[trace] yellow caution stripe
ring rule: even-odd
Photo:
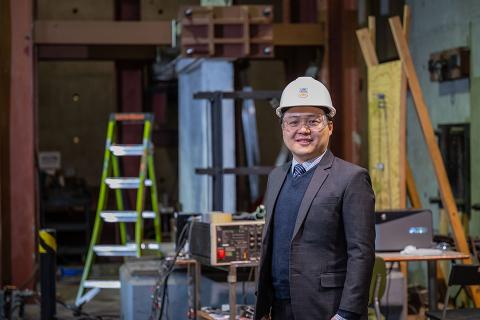
[[[57,250],[57,245],[55,235],[46,230],[40,230],[39,235],[39,253],[50,253],[54,254]]]

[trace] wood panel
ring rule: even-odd
[[[404,175],[402,171],[402,161],[405,131],[401,124],[402,115],[405,111],[405,106],[402,97],[402,68],[400,60],[369,67],[368,72],[368,113],[369,119],[368,123],[369,133],[369,168],[376,197],[376,209],[387,209],[404,207],[401,195],[404,191],[405,187]]]
[[[378,59],[376,54],[375,49],[371,40],[371,35],[368,29],[367,28],[363,28],[356,31],[357,36],[364,59],[367,66],[368,67],[370,67],[378,65]]]

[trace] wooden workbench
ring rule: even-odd
[[[433,311],[437,309],[437,288],[436,284],[437,278],[436,274],[437,272],[437,261],[444,260],[461,260],[468,259],[471,257],[468,255],[460,252],[452,251],[445,251],[439,255],[425,255],[403,254],[399,252],[377,252],[376,255],[383,258],[385,262],[402,262],[423,261],[427,261],[428,265],[428,296],[429,310]]]

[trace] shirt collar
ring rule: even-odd
[[[321,155],[315,158],[305,161],[302,163],[298,162],[295,158],[292,159],[291,172],[293,173],[295,165],[297,164],[301,164],[305,169],[307,172],[318,164],[321,160],[325,154],[327,150],[325,150]]]

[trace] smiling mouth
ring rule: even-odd
[[[296,139],[296,142],[302,145],[307,145],[311,143],[313,141],[310,139]]]

